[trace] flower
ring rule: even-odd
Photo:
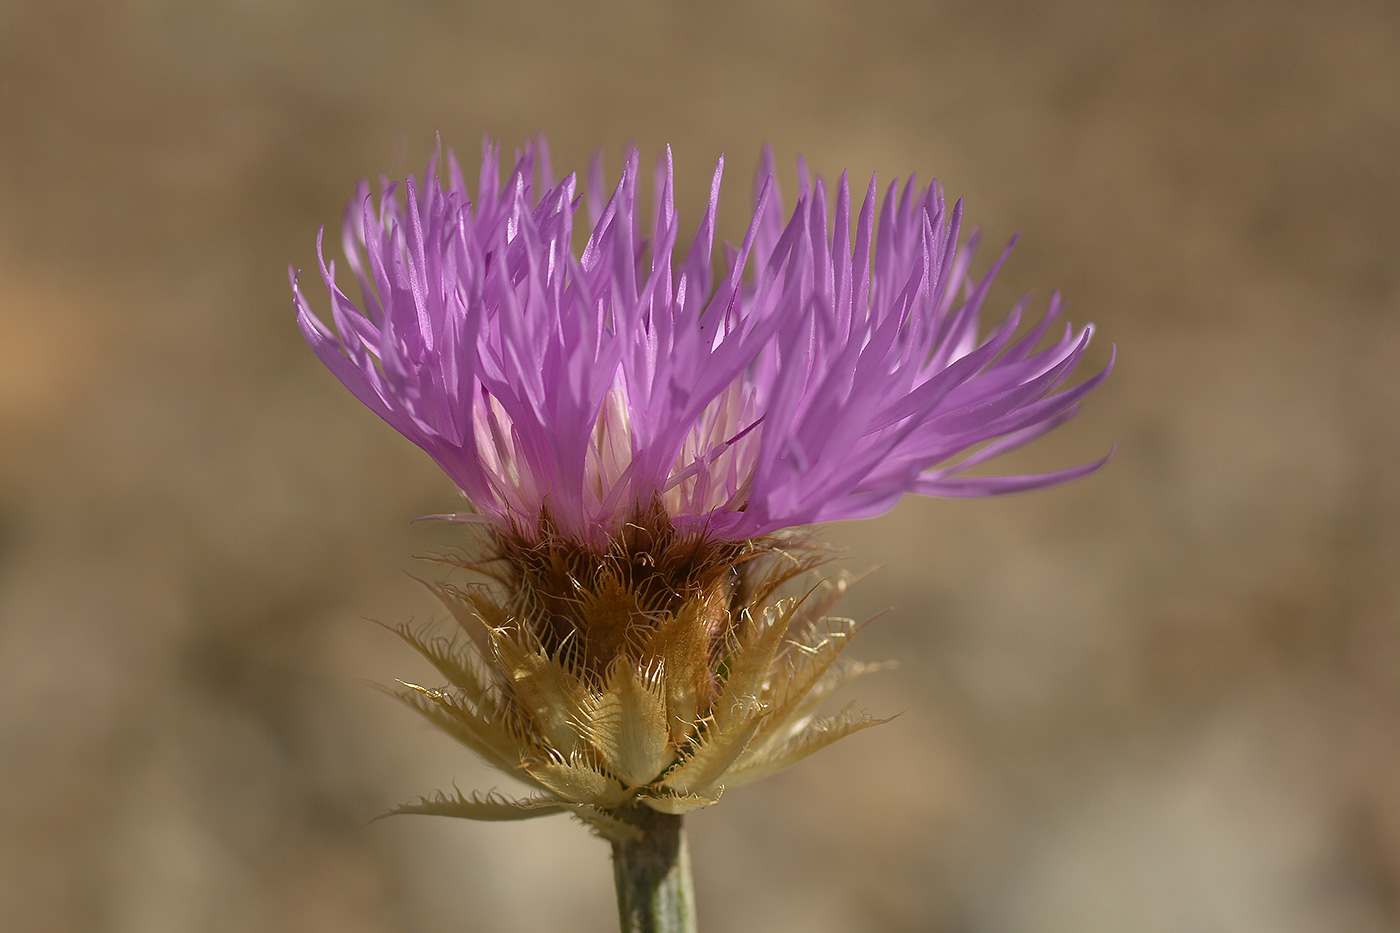
[[[962,201],[948,211],[940,185],[890,184],[879,212],[873,176],[857,213],[843,172],[831,217],[825,184],[803,176],[796,209],[785,223],[768,153],[760,173],[754,217],[722,276],[711,258],[723,159],[714,172],[708,208],[683,262],[673,261],[678,235],[669,148],[656,173],[656,204],[649,242],[639,232],[638,153],[630,150],[620,180],[604,207],[600,169],[588,191],[593,230],[578,258],[572,247],[577,185],[574,174],[555,184],[543,141],[520,152],[503,188],[499,183],[498,150],[487,145],[474,200],[452,155],[444,185],[435,159],[423,178],[388,187],[376,205],[363,183],[343,226],[345,254],[363,297],[358,306],[338,287],[334,265],[320,260],[335,329],[319,320],[293,281],[299,325],[318,357],[368,407],[429,454],[456,483],[481,519],[533,533],[544,515],[568,538],[602,544],[638,506],[660,500],[675,526],[725,540],[748,540],[791,526],[882,514],[908,492],[947,496],[979,496],[1047,486],[1084,476],[1105,460],[1043,475],[980,477],[965,472],[1062,424],[1109,371],[1066,389],[1092,332],[1069,327],[1045,349],[1035,349],[1061,312],[1058,295],[1036,327],[1015,341],[1024,301],[983,339],[978,314],[1005,253],[979,281],[967,276],[974,244],[959,247]]]
[[[331,303],[330,327],[315,315],[292,276],[299,326],[322,362],[368,407],[433,457],[464,493],[483,536],[479,549],[444,562],[487,582],[430,584],[462,628],[455,637],[397,629],[450,683],[440,690],[405,683],[398,695],[434,724],[537,792],[527,799],[442,793],[394,811],[506,820],[569,810],[616,840],[635,830],[635,807],[676,814],[714,803],[725,788],[766,775],[879,720],[848,713],[820,719],[814,709],[838,685],[873,668],[839,658],[856,625],[827,615],[847,583],[839,577],[792,594],[796,580],[821,562],[793,527],[885,512],[905,493],[977,497],[1049,486],[1091,473],[1108,458],[1048,474],[983,477],[967,471],[1064,423],[1109,370],[1069,387],[1092,331],[1069,327],[1040,348],[1062,309],[1057,295],[1040,321],[1018,337],[1023,301],[984,338],[980,310],[1010,246],[980,280],[968,275],[976,236],[961,246],[962,201],[947,209],[941,187],[893,183],[880,204],[873,177],[857,210],[844,173],[830,203],[825,183],[802,170],[798,204],[789,218],[781,208],[769,152],[759,170],[754,214],[739,249],[728,249],[723,273],[712,258],[722,158],[694,241],[680,262],[670,149],[658,164],[649,238],[639,232],[639,155],[632,149],[607,203],[597,161],[586,193],[592,232],[577,256],[571,242],[580,198],[575,175],[555,183],[543,140],[524,148],[502,187],[497,149],[488,142],[474,198],[450,153],[444,183],[436,156],[422,179],[387,186],[376,203],[363,182],[346,216],[343,248],[361,295],[358,305],[339,288],[334,263],[319,262]]]

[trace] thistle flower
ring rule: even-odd
[[[293,280],[299,325],[320,359],[364,404],[430,455],[462,490],[483,536],[482,550],[452,562],[489,582],[433,585],[466,637],[444,638],[400,630],[451,685],[438,690],[406,684],[401,695],[430,721],[537,792],[526,799],[443,793],[397,810],[504,820],[570,810],[614,838],[632,832],[635,805],[675,814],[713,803],[724,789],[765,775],[877,720],[849,715],[814,719],[813,710],[839,683],[870,668],[837,658],[856,626],[827,615],[846,582],[832,579],[796,596],[783,596],[817,561],[790,528],[887,512],[903,495],[982,496],[1049,486],[1091,473],[1107,459],[1046,474],[987,477],[967,472],[1065,422],[1109,371],[1068,386],[1092,332],[1067,326],[1047,342],[1062,310],[1057,294],[1041,320],[1019,335],[1024,300],[984,337],[978,317],[1009,246],[980,280],[968,275],[976,237],[961,246],[962,201],[948,209],[941,186],[893,183],[881,200],[873,177],[857,208],[844,172],[833,195],[802,168],[796,209],[785,214],[766,152],[748,232],[719,268],[712,255],[723,159],[714,171],[708,206],[691,245],[678,259],[671,151],[658,162],[648,236],[640,228],[638,153],[632,150],[608,199],[597,161],[583,197],[574,174],[556,182],[543,141],[526,147],[501,185],[498,149],[488,143],[474,195],[453,156],[374,199],[362,183],[344,222],[344,251],[360,292],[358,304],[340,290],[334,264],[320,258],[332,326],[317,317]],[[586,200],[591,232],[580,252],[572,246],[576,214]]]

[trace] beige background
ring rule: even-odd
[[[299,342],[284,269],[312,264],[315,228],[336,222],[357,178],[418,169],[438,133],[472,163],[483,131],[515,144],[546,130],[559,166],[581,166],[591,150],[674,143],[683,215],[693,224],[714,157],[729,154],[726,230],[740,226],[760,144],[772,141],[789,182],[798,152],[822,172],[939,175],[995,244],[1025,231],[995,300],[1063,288],[1075,318],[1100,324],[1099,364],[1116,341],[1121,366],[1080,418],[1007,466],[1060,467],[1120,445],[1115,463],[1093,479],[1052,492],[985,502],[909,501],[887,517],[828,530],[856,569],[878,566],[847,606],[858,617],[895,606],[865,630],[853,653],[902,665],[851,690],[861,708],[903,715],[691,820],[704,925],[709,931],[940,931],[944,933],[1375,933],[1400,930],[1400,482],[1400,326],[1400,4],[1376,2],[679,3],[468,3],[303,0],[0,0],[0,929],[19,931],[604,931],[614,927],[606,847],[563,819],[507,827],[410,818],[366,825],[380,809],[432,787],[504,783],[365,685],[424,674],[407,650],[366,620],[432,619],[436,610],[404,572],[453,530],[408,520],[453,506],[453,490],[422,455],[351,400]]]

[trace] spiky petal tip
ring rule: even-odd
[[[1024,301],[984,337],[978,318],[1005,252],[980,280],[968,276],[976,236],[961,246],[962,201],[947,207],[941,186],[894,181],[880,198],[873,176],[857,205],[844,172],[833,192],[803,169],[796,208],[784,213],[768,152],[757,173],[755,209],[740,247],[728,250],[726,269],[712,255],[723,158],[714,171],[708,206],[688,250],[679,251],[670,148],[656,165],[651,223],[642,229],[638,152],[630,150],[609,198],[597,162],[581,198],[575,174],[556,181],[543,139],[519,152],[503,185],[497,147],[488,142],[474,193],[452,154],[375,198],[363,183],[347,212],[342,245],[359,293],[358,303],[340,289],[334,263],[321,258],[321,276],[331,296],[329,324],[316,315],[293,279],[298,321],[315,353],[360,400],[430,455],[458,485],[481,520],[529,531],[546,510],[566,536],[601,546],[636,507],[660,500],[676,527],[731,541],[752,539],[786,527],[884,513],[906,492],[945,496],[982,496],[1054,485],[1094,471],[1104,460],[1047,474],[985,477],[965,473],[1068,420],[1109,371],[1067,386],[1089,343],[1092,328],[1068,326],[1041,348],[1062,310],[1057,294],[1036,326],[1017,337]],[[576,214],[586,201],[591,232],[580,252],[572,242]]]

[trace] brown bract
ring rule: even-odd
[[[404,683],[396,695],[438,727],[538,793],[525,799],[443,793],[391,810],[498,821],[569,811],[614,839],[634,831],[611,811],[641,804],[665,813],[682,813],[716,803],[724,790],[768,775],[847,735],[883,721],[847,712],[826,719],[813,716],[819,703],[847,679],[875,668],[838,658],[857,627],[853,621],[827,615],[848,584],[844,577],[821,580],[795,595],[783,594],[824,562],[809,544],[777,537],[727,543],[677,531],[659,504],[638,509],[604,550],[568,541],[554,533],[546,516],[531,539],[510,531],[493,533],[481,559],[451,558],[443,562],[488,578],[468,585],[429,583],[467,636],[435,636],[403,626],[397,630],[449,683],[440,689]]]

